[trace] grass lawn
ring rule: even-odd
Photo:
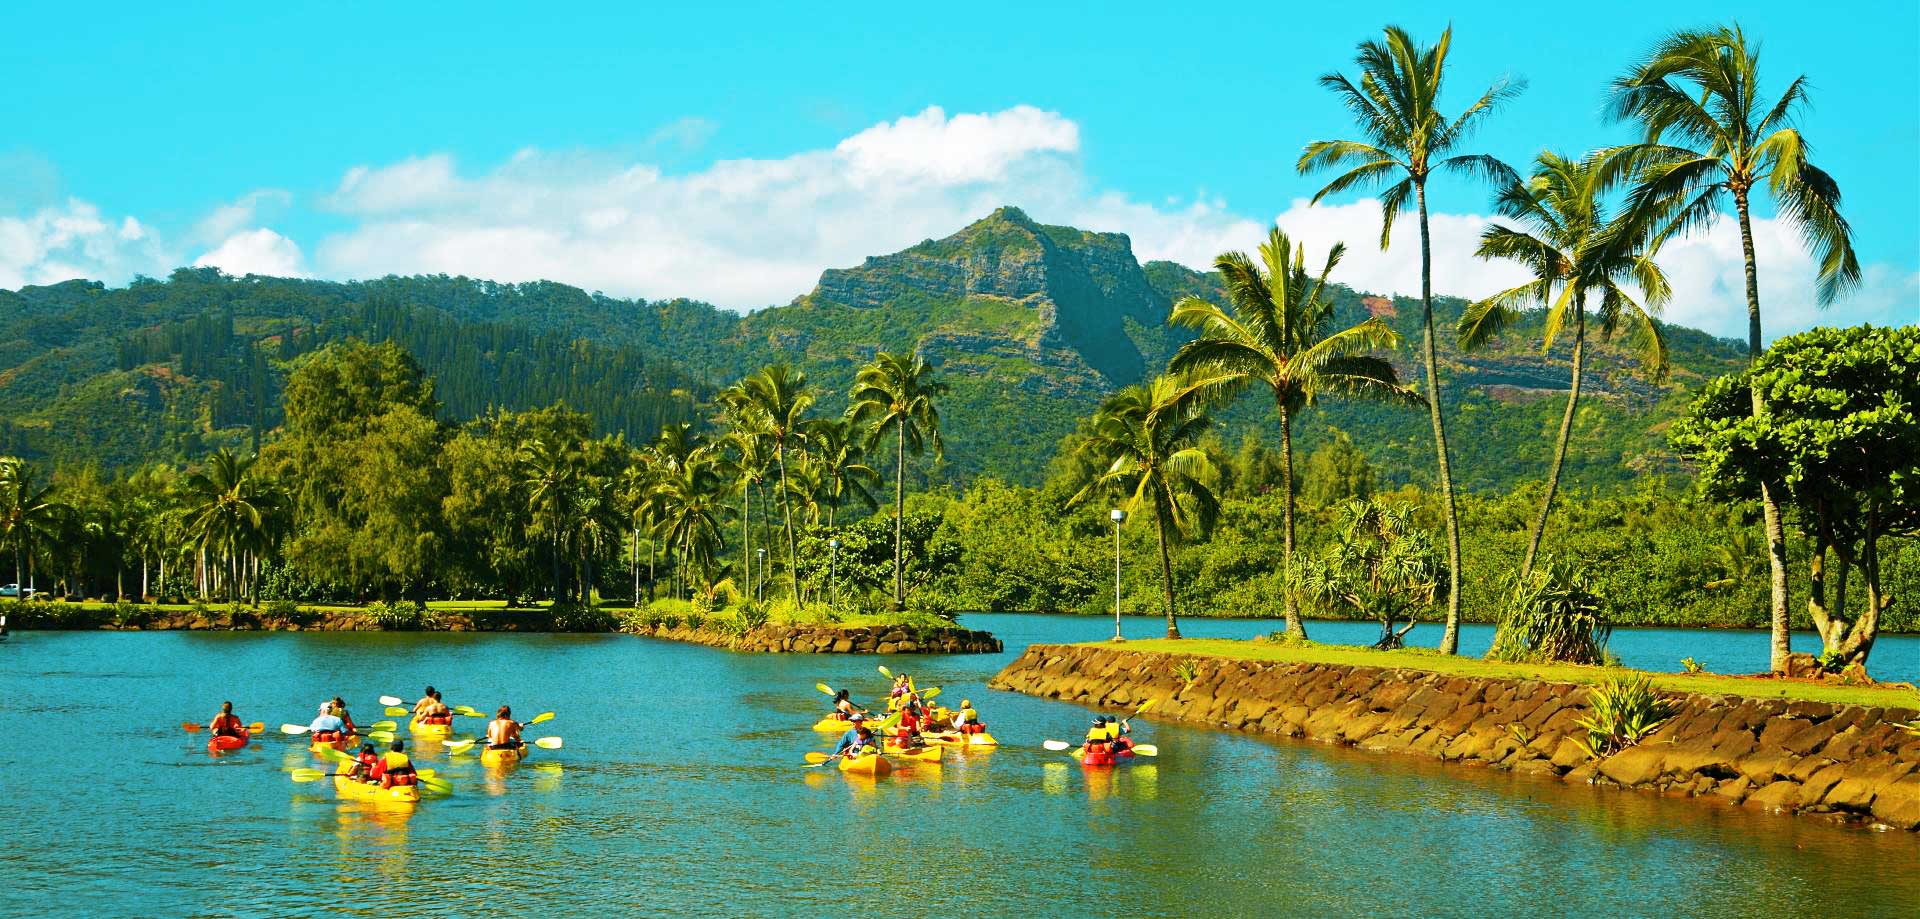
[[[1399,668],[1459,676],[1596,684],[1611,675],[1641,672],[1625,668],[1606,668],[1565,664],[1522,664],[1488,661],[1479,658],[1441,655],[1429,649],[1410,649],[1382,652],[1358,646],[1313,643],[1302,646],[1225,639],[1132,640],[1117,646],[1109,642],[1085,642],[1084,646],[1253,661]],[[1765,699],[1807,700],[1830,703],[1920,709],[1920,692],[1899,685],[1859,686],[1713,674],[1679,674],[1646,672],[1656,687],[1669,692],[1718,694]]]

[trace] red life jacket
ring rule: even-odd
[[[237,736],[242,733],[244,725],[236,715],[223,713],[215,717],[210,727],[213,733],[217,735],[224,735]]]
[[[318,731],[311,734],[312,740],[320,742],[339,742],[345,735],[338,731]]]

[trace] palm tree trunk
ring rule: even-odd
[[[143,601],[151,595],[149,589],[149,578],[148,555],[143,552],[141,557],[142,561],[141,582],[142,591],[141,596]]]
[[[1420,226],[1422,270],[1423,344],[1428,401],[1436,448],[1439,480],[1445,516],[1449,561],[1449,586],[1447,618],[1439,650],[1444,655],[1457,654],[1460,622],[1461,548],[1457,509],[1454,494],[1438,379],[1431,288],[1432,264],[1428,212],[1423,179],[1415,182]]]
[[[1522,581],[1530,577],[1555,498],[1560,480],[1578,400],[1581,392],[1584,351],[1584,296],[1574,302],[1575,320],[1570,391],[1556,442],[1555,452],[1540,511],[1532,529],[1521,572]]]
[[[1299,614],[1294,588],[1295,510],[1295,490],[1293,476],[1293,453],[1291,447],[1291,417],[1284,399],[1276,399],[1280,422],[1283,477],[1283,561],[1285,585],[1284,609],[1286,634],[1297,640],[1306,640],[1307,635]]]
[[[1160,557],[1162,565],[1163,583],[1163,600],[1167,623],[1167,639],[1181,639],[1177,625],[1174,609],[1174,594],[1169,550],[1166,532],[1167,526],[1166,513],[1157,506],[1155,513]]]
[[[903,567],[903,507],[905,415],[898,421],[897,442],[897,463],[895,517],[894,590],[893,611],[898,612],[904,608]]]
[[[780,473],[781,502],[783,513],[784,525],[789,551],[789,568],[791,592],[795,602],[799,602],[800,592],[797,570],[797,547],[790,505],[791,497],[784,457],[784,442],[776,439],[776,458]]]
[[[638,543],[638,527],[630,529],[630,564],[632,571],[632,594],[634,607],[638,608],[640,591],[640,576],[637,557]]]
[[[1783,523],[1780,505],[1769,483],[1762,481],[1761,499],[1770,570],[1771,615],[1770,668],[1779,673],[1786,672],[1791,651],[1790,635],[1788,575]],[[1745,191],[1737,191],[1734,195],[1741,233],[1749,323],[1749,366],[1758,361],[1762,353],[1762,331],[1757,276],[1757,262],[1754,248],[1748,201]],[[1752,415],[1757,418],[1766,414],[1762,395],[1756,387],[1751,392]]]
[[[649,567],[647,585],[647,595],[649,604],[654,600],[655,585],[657,581],[656,561],[657,553],[657,546],[652,536],[649,537]]]
[[[750,533],[751,480],[744,480],[742,486],[742,568],[744,575],[744,586],[748,597],[756,596],[753,586],[752,555]]]

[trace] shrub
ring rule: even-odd
[[[438,624],[429,612],[419,603],[412,601],[401,601],[390,603],[379,601],[368,606],[364,615],[380,629],[392,631],[407,631],[430,630]]]
[[[742,604],[736,612],[736,617],[741,625],[740,635],[766,624],[772,616],[765,602],[751,600]]]
[[[1643,674],[1611,676],[1588,692],[1589,715],[1575,722],[1588,733],[1585,739],[1576,739],[1592,757],[1598,758],[1610,755],[1635,744],[1655,730],[1672,715],[1672,708],[1653,688],[1650,678]]]
[[[130,628],[143,627],[153,620],[153,608],[124,600],[114,603],[112,618],[114,625],[121,628]]]
[[[1685,673],[1692,674],[1698,674],[1706,672],[1705,665],[1689,656],[1685,658],[1681,659],[1680,663]]]
[[[1190,658],[1176,662],[1172,667],[1172,674],[1183,682],[1185,687],[1190,688],[1197,679],[1199,671],[1198,662]]]
[[[1566,662],[1580,664],[1602,664],[1606,659],[1606,646],[1611,630],[1604,603],[1585,573],[1567,564],[1546,560],[1528,578],[1515,583],[1487,659],[1520,662]]]
[[[565,632],[604,632],[613,630],[618,624],[614,615],[601,608],[577,603],[555,603],[550,609],[550,622],[554,631]]]

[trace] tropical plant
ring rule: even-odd
[[[1545,308],[1543,350],[1550,350],[1562,331],[1571,326],[1571,382],[1540,509],[1530,531],[1519,579],[1529,581],[1558,489],[1583,383],[1590,294],[1598,296],[1597,330],[1604,341],[1621,331],[1656,378],[1665,376],[1667,362],[1666,343],[1651,313],[1657,313],[1671,294],[1669,284],[1652,257],[1652,246],[1642,245],[1609,219],[1603,200],[1605,169],[1602,159],[1573,160],[1549,151],[1538,155],[1532,177],[1500,191],[1495,211],[1528,225],[1526,230],[1495,224],[1483,231],[1477,256],[1515,261],[1535,275],[1529,282],[1471,304],[1460,318],[1459,337],[1463,349],[1479,349],[1522,316],[1529,303]],[[1628,285],[1640,289],[1644,303],[1636,300]]]
[[[558,437],[532,439],[521,446],[520,457],[532,525],[528,535],[543,539],[548,545],[554,602],[565,602],[573,598],[571,585],[563,573],[563,564],[573,556],[574,542],[579,538],[584,518],[580,492],[586,475],[586,459],[577,443]]]
[[[1420,401],[1418,396],[1400,385],[1391,363],[1369,352],[1396,349],[1399,337],[1375,317],[1344,329],[1333,330],[1334,303],[1324,295],[1328,277],[1344,253],[1344,244],[1335,243],[1317,277],[1308,273],[1304,244],[1297,245],[1276,227],[1259,250],[1260,262],[1241,252],[1224,253],[1214,261],[1232,306],[1231,312],[1200,297],[1186,296],[1174,304],[1170,322],[1199,329],[1201,336],[1183,346],[1170,361],[1169,372],[1194,377],[1201,390],[1230,397],[1255,386],[1270,390],[1277,408],[1280,432],[1281,480],[1284,497],[1283,532],[1283,567],[1289,588],[1284,603],[1287,634],[1306,638],[1292,589],[1295,542],[1295,499],[1292,428],[1295,416],[1324,396],[1340,395]]]
[[[204,564],[209,557],[221,563],[215,581],[229,599],[237,600],[247,595],[246,562],[263,554],[276,534],[273,528],[282,503],[277,486],[256,471],[256,458],[221,449],[210,456],[205,466],[187,477],[184,484],[187,530]],[[203,578],[202,595],[207,592]]]
[[[1760,360],[1763,339],[1751,204],[1752,193],[1764,187],[1785,221],[1797,229],[1819,263],[1817,301],[1826,306],[1861,282],[1848,223],[1841,215],[1838,182],[1808,159],[1808,145],[1794,124],[1796,111],[1807,102],[1807,77],[1798,75],[1769,107],[1762,99],[1757,47],[1750,47],[1738,25],[1710,29],[1677,31],[1658,41],[1642,61],[1614,81],[1610,113],[1616,119],[1633,119],[1644,129],[1644,140],[1614,156],[1615,171],[1633,182],[1631,213],[1636,229],[1656,239],[1710,229],[1732,204],[1741,238],[1749,325],[1749,363]],[[1771,577],[1771,668],[1784,673],[1790,651],[1786,549],[1777,480],[1759,482]],[[1764,413],[1763,397],[1757,388],[1750,395],[1751,414]]]
[[[1446,654],[1457,653],[1462,571],[1459,524],[1440,395],[1432,304],[1432,265],[1426,187],[1436,168],[1488,180],[1501,187],[1514,183],[1515,173],[1492,155],[1453,153],[1500,103],[1519,93],[1525,83],[1498,81],[1456,117],[1448,118],[1437,109],[1452,37],[1450,27],[1433,46],[1422,46],[1399,27],[1387,27],[1382,41],[1367,41],[1358,45],[1359,84],[1336,72],[1323,75],[1319,83],[1335,93],[1352,113],[1365,141],[1328,140],[1309,143],[1296,165],[1301,174],[1339,167],[1347,170],[1317,192],[1313,202],[1355,187],[1390,184],[1381,198],[1383,211],[1381,249],[1387,249],[1395,218],[1412,203],[1417,211],[1421,238],[1423,349],[1427,401],[1435,440],[1437,470],[1447,531],[1448,577],[1446,627],[1439,649]]]
[[[780,476],[780,495],[788,553],[788,570],[792,594],[798,601],[799,593],[796,538],[791,505],[787,458],[789,451],[804,439],[807,412],[816,399],[808,388],[805,374],[784,364],[775,364],[749,376],[741,382],[739,389],[745,400],[764,420],[764,432],[773,445],[775,463]]]
[[[1322,604],[1347,606],[1359,614],[1379,618],[1383,634],[1373,647],[1384,651],[1402,647],[1407,633],[1419,622],[1417,612],[1438,602],[1450,581],[1429,533],[1413,524],[1411,506],[1353,500],[1342,509],[1342,523],[1324,553],[1302,571],[1302,594]],[[1403,615],[1407,622],[1402,628],[1395,625]]]
[[[846,419],[821,418],[810,421],[805,432],[810,454],[818,464],[818,477],[828,509],[827,524],[830,529],[837,525],[837,511],[843,503],[854,503],[870,509],[877,507],[878,501],[875,492],[880,482],[880,474],[867,463],[860,439],[854,436],[853,425]]]
[[[1561,662],[1590,665],[1604,664],[1611,628],[1604,601],[1588,576],[1569,563],[1549,561],[1545,565],[1516,579],[1487,658],[1491,660],[1522,662]]]
[[[918,457],[929,444],[937,461],[944,453],[935,401],[947,392],[945,384],[937,380],[923,356],[881,352],[858,372],[850,397],[846,418],[863,428],[867,448],[891,432],[896,439],[895,537],[893,611],[902,610],[905,598],[903,544],[905,458],[909,449]]]
[[[1176,618],[1170,543],[1203,536],[1218,514],[1218,501],[1214,489],[1219,475],[1213,460],[1198,444],[1211,423],[1199,393],[1188,380],[1162,375],[1147,384],[1129,387],[1108,398],[1094,416],[1088,436],[1078,449],[1101,470],[1068,501],[1069,507],[1081,504],[1096,493],[1119,494],[1130,517],[1144,509],[1152,511],[1158,541],[1168,639],[1180,639]]]
[[[1192,658],[1188,658],[1177,661],[1172,665],[1171,672],[1177,679],[1181,680],[1184,687],[1189,688],[1197,681],[1199,670],[1198,662]]]
[[[11,550],[15,561],[15,583],[23,588],[17,599],[26,600],[32,585],[33,562],[39,545],[57,531],[64,508],[58,501],[55,487],[41,482],[38,469],[23,459],[12,457],[0,457],[0,536]]]
[[[1707,672],[1704,664],[1690,656],[1681,659],[1680,663],[1685,673],[1692,674],[1699,674]]]
[[[1588,714],[1574,723],[1587,732],[1585,738],[1575,737],[1576,741],[1592,758],[1602,758],[1634,745],[1659,728],[1672,714],[1672,706],[1658,694],[1647,674],[1613,674],[1587,692]]]
[[[700,573],[700,587],[711,588],[715,580],[715,558],[724,545],[720,522],[721,484],[710,459],[696,455],[687,460],[680,469],[662,477],[656,488],[660,509],[656,535],[675,549],[681,562]]]

